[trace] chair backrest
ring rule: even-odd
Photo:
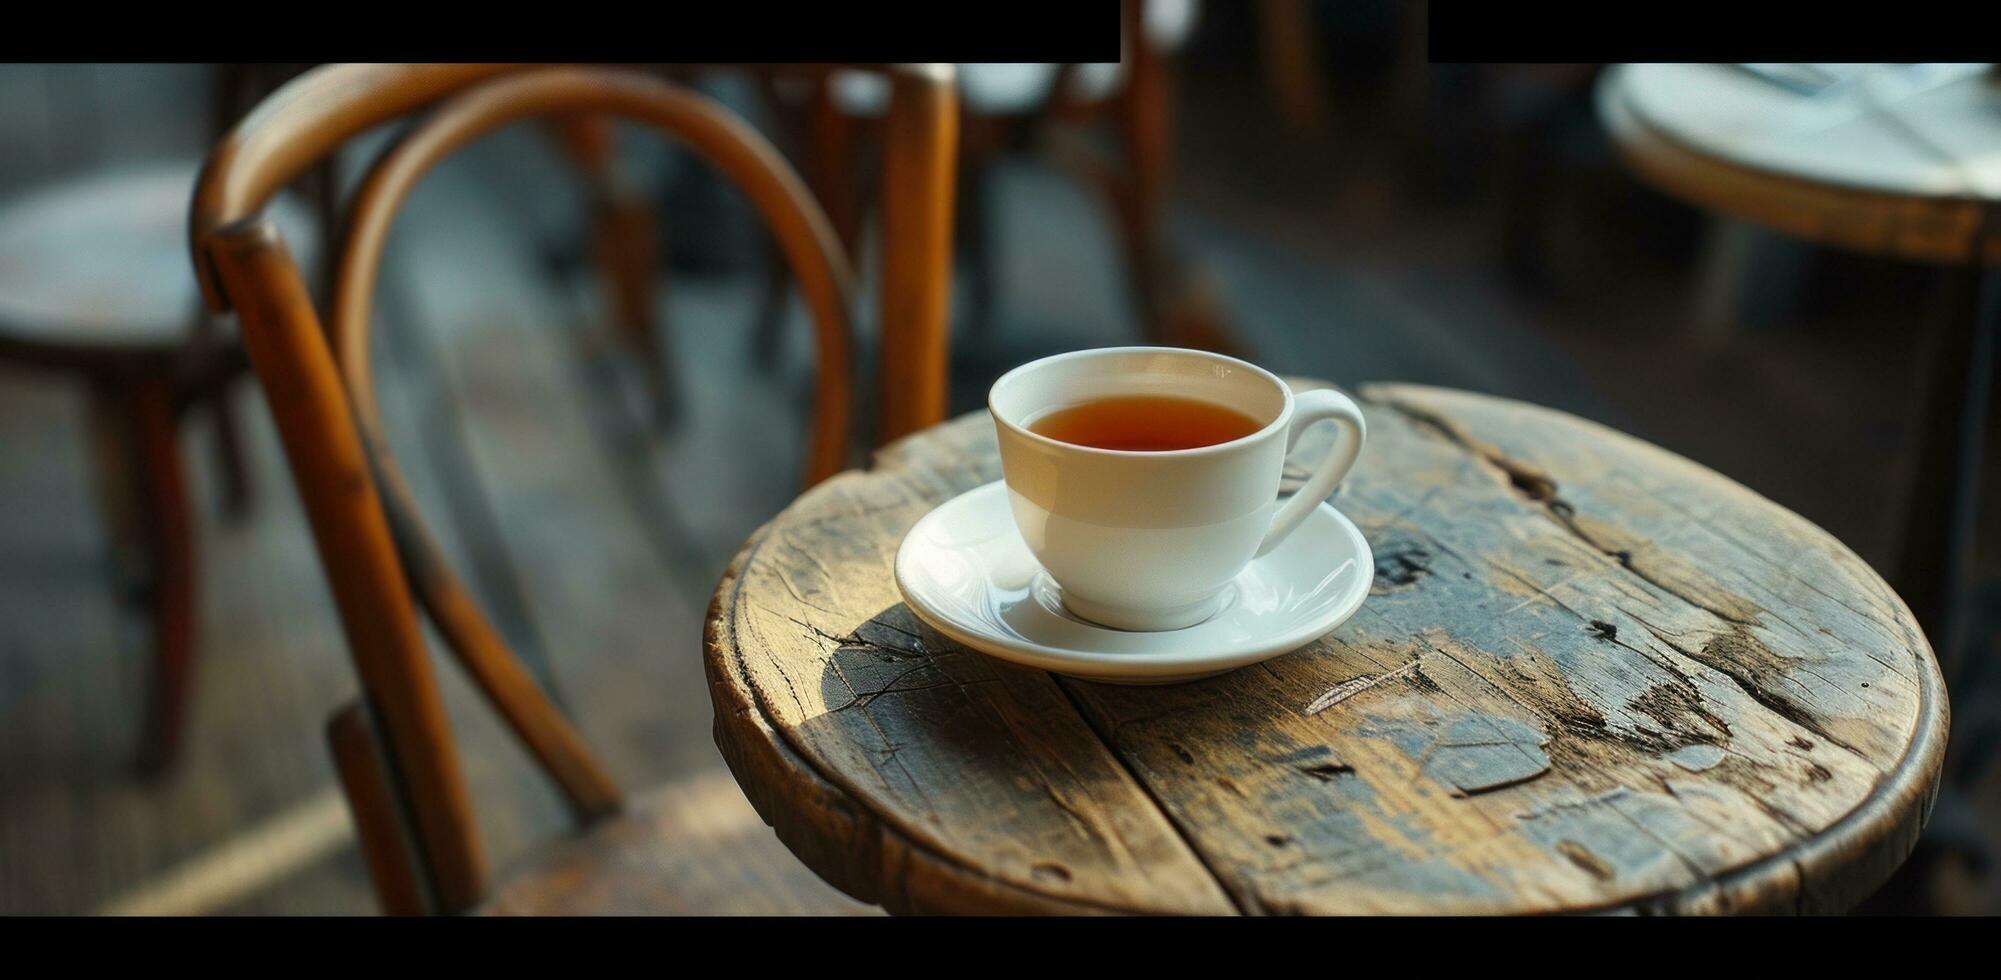
[[[235,310],[247,350],[264,388],[309,519],[361,682],[362,703],[337,716],[329,732],[379,895],[391,911],[466,910],[484,895],[485,867],[468,794],[416,616],[420,605],[463,666],[583,819],[600,816],[622,805],[618,787],[505,644],[433,544],[381,436],[368,361],[369,313],[384,243],[398,209],[425,172],[459,147],[509,122],[584,115],[642,124],[687,145],[741,190],[775,237],[812,311],[817,358],[807,482],[830,476],[846,462],[849,428],[851,267],[821,210],[788,165],[762,137],[705,96],[635,70],[487,65],[341,65],[311,71],[265,100],[212,154],[195,190],[190,227],[196,271],[212,310]],[[886,134],[884,180],[897,209],[885,215],[883,242],[883,431],[893,436],[938,421],[944,412],[945,330],[955,112],[948,70],[891,67],[900,106]],[[380,157],[352,197],[325,330],[283,241],[258,212],[279,188],[362,131],[425,108],[433,109]]]

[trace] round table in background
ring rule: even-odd
[[[1956,663],[1992,368],[2001,279],[1984,271],[2001,263],[2001,77],[1984,66],[1933,65],[1872,71],[1821,93],[1807,96],[1730,65],[1640,64],[1612,67],[1599,81],[1598,110],[1616,147],[1635,173],[1665,192],[1721,214],[1755,222],[1819,245],[1949,267],[1955,271],[1951,316],[1930,354],[1918,447],[1908,478],[1894,579],[1950,667]]]
[[[705,651],[720,747],[744,792],[782,840],[826,881],[896,912],[1476,913],[1617,910],[1687,912],[1845,909],[1871,893],[1910,852],[1935,794],[1947,728],[1944,692],[1928,642],[1900,598],[1847,548],[1801,518],[1704,467],[1599,425],[1530,405],[1442,389],[1387,384],[1361,389],[1371,440],[1335,504],[1367,534],[1377,560],[1373,593],[1353,619],[1305,649],[1212,679],[1174,686],[1124,687],[1077,681],[983,657],[922,626],[900,599],[890,569],[901,536],[931,507],[1000,476],[992,426],[984,414],[965,416],[888,446],[870,471],[844,473],[810,490],[750,540],[721,582],[710,610]],[[1331,435],[1314,429],[1301,443],[1309,455]]]

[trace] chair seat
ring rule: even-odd
[[[725,771],[664,786],[628,803],[626,811],[545,848],[501,882],[480,912],[493,915],[881,915],[879,908],[858,902],[825,883],[793,856],[765,825]]]
[[[172,346],[184,341],[200,307],[188,249],[188,213],[198,165],[178,161],[95,173],[49,184],[0,204],[0,334],[10,341],[67,349],[142,350]],[[298,255],[314,251],[313,220],[301,205],[281,198],[271,211]]]

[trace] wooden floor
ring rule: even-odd
[[[663,300],[684,407],[667,427],[648,429],[622,394],[625,369],[596,342],[595,294],[573,268],[581,197],[535,134],[506,132],[441,167],[415,195],[390,248],[377,357],[390,437],[434,525],[505,632],[534,659],[626,786],[716,787],[721,772],[697,650],[708,590],[739,543],[795,493],[809,362],[804,321],[795,307],[783,351],[766,367],[749,350],[758,286],[753,272],[677,275]],[[216,517],[205,428],[190,425],[184,440],[202,506],[200,668],[181,765],[150,783],[129,770],[146,677],[143,637],[109,592],[105,548],[83,453],[79,394],[55,380],[0,366],[0,912],[369,913],[373,908],[319,731],[354,684],[320,572],[259,393],[239,391],[259,490],[253,514],[235,525]],[[1307,160],[1271,161],[1227,89],[1192,87],[1174,233],[1209,268],[1255,357],[1276,369],[1349,383],[1386,378],[1451,385],[1537,401],[1627,429],[1736,477],[1826,527],[1881,569],[1888,560],[1904,421],[1840,396],[1907,376],[1916,364],[1894,288],[1866,292],[1840,315],[1745,334],[1722,356],[1688,342],[1688,271],[1616,250],[1596,261],[1618,278],[1566,304],[1523,300],[1495,272],[1490,210],[1423,206],[1400,196],[1398,164],[1361,141]],[[953,401],[969,411],[998,371],[1040,353],[1138,340],[1109,229],[1083,191],[1040,166],[1013,164],[997,175],[999,302],[991,335],[959,338]],[[496,865],[559,832],[564,816],[529,764],[448,664],[442,671]],[[705,218],[688,218],[667,235],[727,237]],[[687,164],[654,154],[662,174]]]

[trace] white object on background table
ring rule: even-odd
[[[1865,66],[1819,95],[1803,95],[1731,66],[1712,64],[1635,64],[1621,67],[1620,95],[1632,115],[1658,133],[1700,151],[1743,166],[1844,187],[1904,195],[2001,198],[2001,89],[1987,75],[1987,64]]]

